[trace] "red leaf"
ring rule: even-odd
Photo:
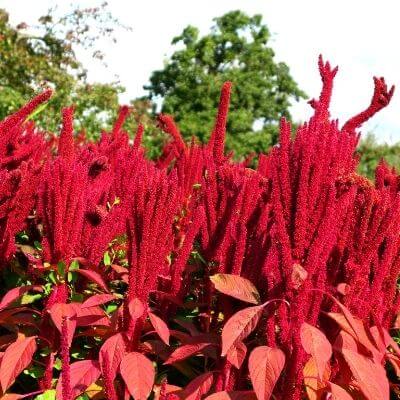
[[[386,352],[387,347],[385,343],[385,338],[383,333],[381,329],[376,326],[373,326],[369,328],[370,336],[374,339],[374,343],[377,348],[381,354],[379,355],[381,356],[375,358],[381,362]]]
[[[293,288],[298,289],[302,286],[305,280],[307,279],[308,273],[300,264],[296,263],[294,263],[292,268],[291,279],[291,283]]]
[[[319,377],[322,381],[326,366],[332,355],[332,347],[330,343],[327,339],[325,335],[317,328],[310,325],[306,323],[302,323],[300,331],[301,342],[305,351],[309,354],[315,359]]]
[[[359,388],[368,400],[384,400],[389,399],[389,384],[384,367],[381,365],[375,363],[368,358],[350,350],[343,350],[342,352],[343,356],[351,371]]]
[[[347,295],[350,289],[350,285],[349,285],[345,283],[339,283],[336,288],[338,293],[343,295]]]
[[[163,341],[165,344],[169,345],[170,332],[168,327],[166,323],[160,318],[156,315],[150,312],[149,313],[149,317],[152,324],[154,328],[159,336]]]
[[[188,343],[189,341],[192,337],[188,334],[181,331],[173,330],[175,329],[170,329],[170,336],[172,336],[176,338],[183,343]],[[205,341],[200,341],[203,342]]]
[[[5,309],[24,294],[30,290],[39,291],[43,291],[42,286],[26,285],[26,286],[22,286],[14,288],[8,291],[3,297],[0,303],[0,311]]]
[[[254,349],[250,355],[248,364],[249,368],[250,378],[255,392],[257,396],[258,400],[268,400],[271,396],[275,385],[281,373],[285,363],[285,355],[279,348],[271,348],[267,346],[259,346]]]
[[[222,333],[222,356],[226,355],[232,346],[238,341],[242,341],[254,330],[257,325],[262,314],[264,305],[249,307],[239,311],[235,314],[228,320],[223,328]]]
[[[23,395],[11,393],[8,393],[6,394],[0,398],[0,400],[18,400],[24,398],[25,396]]]
[[[148,340],[150,341],[143,342],[140,347],[141,352],[151,353],[155,355],[161,359],[162,360],[167,360],[169,356],[170,352],[171,353],[169,348],[165,343],[160,340]]]
[[[37,348],[36,344],[35,337],[30,337],[15,341],[6,350],[3,356],[0,369],[0,381],[3,394],[12,385],[16,378],[31,362],[33,356]]]
[[[121,275],[127,275],[129,274],[129,270],[125,267],[121,266],[117,264],[112,264],[111,267],[115,272]]]
[[[245,358],[246,357],[247,349],[246,345],[242,342],[238,341],[231,347],[227,354],[227,360],[238,369],[240,369],[241,365],[242,365]]]
[[[303,368],[304,384],[307,395],[308,400],[322,400],[323,395],[326,391],[327,387],[326,381],[328,381],[330,377],[331,373],[331,369],[329,364],[327,364],[323,376],[323,380],[318,379],[318,372],[315,360],[312,356],[306,363]]]
[[[111,377],[115,378],[121,361],[127,352],[126,351],[126,344],[123,336],[121,333],[117,333],[106,340],[100,349],[99,356],[100,365],[103,370],[105,367],[105,360],[107,360],[109,366]]]
[[[255,286],[249,280],[239,276],[235,275],[228,274],[224,274],[220,273],[212,276],[210,278],[214,285],[217,290],[225,294],[240,300],[250,303],[255,304],[259,304],[260,300],[260,296]]]
[[[197,343],[193,344],[183,345],[177,348],[169,357],[165,362],[165,364],[171,364],[185,359],[199,353],[210,346],[213,346],[213,344],[207,343]]]
[[[257,400],[257,398],[254,392],[250,391],[232,391],[230,392],[224,391],[220,392],[218,392],[206,397],[205,400]]]
[[[100,372],[99,363],[94,360],[84,360],[75,362],[70,365],[70,382],[72,393],[72,397],[74,399],[80,395],[92,384],[97,381],[100,376]],[[61,373],[60,379],[57,381],[56,394],[57,399],[62,399],[62,381],[63,377]]]
[[[208,393],[211,388],[213,381],[213,372],[207,372],[200,375],[191,381],[180,394],[181,398],[187,400],[201,400],[204,395]]]
[[[56,303],[50,308],[49,312],[52,319],[59,332],[62,333],[62,322],[64,317],[66,318],[66,322],[68,334],[68,343],[71,344],[72,342],[77,323],[77,317],[76,308],[75,304],[71,303],[70,304]]]
[[[110,291],[109,290],[106,284],[100,274],[92,270],[78,269],[75,271],[77,272],[88,279],[95,283],[101,288],[108,293]]]
[[[98,306],[94,306],[82,308],[79,303],[70,303],[76,305],[75,309],[77,313],[77,326],[104,326],[109,327],[111,323],[109,318],[103,309]]]
[[[128,389],[129,393],[133,396],[135,400],[146,400],[151,393],[155,377],[155,371],[152,362],[140,353],[132,352],[124,356],[120,365],[120,371]]]
[[[129,302],[128,307],[129,313],[132,319],[135,320],[141,317],[142,317],[145,312],[145,307],[141,301],[137,298],[134,298]]]
[[[200,334],[200,332],[196,327],[193,322],[191,322],[179,319],[175,319],[174,321],[179,325],[189,332],[192,336],[196,336]]]
[[[336,321],[340,327],[348,333],[361,344],[372,353],[377,352],[377,350],[372,343],[368,337],[364,326],[362,321],[352,316],[350,312],[346,307],[333,297],[332,298],[340,308],[343,313],[336,313],[330,312],[326,314]]]
[[[81,307],[84,308],[101,305],[111,301],[116,300],[115,296],[111,294],[99,294],[91,296],[82,303]]]
[[[341,387],[331,382],[329,382],[331,392],[332,396],[332,400],[353,400],[353,397],[345,390]]]
[[[341,330],[336,338],[336,339],[333,346],[336,351],[340,351],[340,352],[344,349],[348,349],[353,351],[357,351],[358,348],[355,339],[350,334],[343,330]]]

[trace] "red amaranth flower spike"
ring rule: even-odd
[[[113,127],[112,132],[112,137],[114,140],[118,136],[122,129],[124,123],[127,118],[131,112],[131,107],[124,105],[126,106],[121,106],[119,112],[117,119]]]
[[[343,125],[342,130],[351,133],[353,132],[365,122],[369,119],[375,114],[388,105],[393,95],[395,88],[394,84],[388,91],[386,82],[383,77],[380,78],[374,77],[374,93],[370,104],[368,108],[362,112],[353,117],[349,120]]]
[[[67,107],[62,110],[63,122],[62,130],[60,136],[58,146],[58,155],[64,159],[69,163],[73,161],[75,153],[74,148],[75,147],[73,133],[73,125],[74,111],[74,107]]]
[[[27,117],[40,105],[48,101],[54,92],[50,89],[48,89],[36,96],[29,102],[19,110],[15,113],[0,122],[0,132],[5,131],[20,123],[24,122]]]
[[[186,145],[179,130],[171,116],[166,114],[159,114],[158,119],[161,129],[163,130],[171,136],[173,140],[173,143],[177,153],[175,155],[176,157],[183,153],[186,149]]]
[[[215,125],[209,143],[209,145],[212,149],[215,158],[217,162],[221,162],[223,158],[224,153],[226,130],[226,126],[230,101],[232,83],[228,81],[224,83],[221,92],[219,105]]]
[[[140,147],[142,143],[143,136],[144,130],[144,126],[141,124],[139,124],[135,135],[133,146],[133,150],[139,150]]]
[[[336,74],[338,70],[338,66],[332,69],[329,62],[324,63],[322,56],[323,55],[319,55],[318,64],[319,70],[323,85],[320,96],[318,101],[314,99],[309,101],[309,103],[315,110],[315,114],[314,118],[322,121],[329,118],[329,109],[333,86],[333,81]]]

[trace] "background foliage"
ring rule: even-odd
[[[228,122],[228,130],[231,134],[228,143],[228,148],[233,149],[237,155],[245,155],[252,151],[257,152],[265,151],[276,139],[277,125],[280,118],[284,116],[290,119],[289,109],[291,102],[306,97],[291,76],[287,64],[274,61],[274,52],[268,45],[270,34],[260,15],[250,17],[239,11],[234,11],[215,19],[210,32],[204,36],[200,36],[198,29],[192,26],[186,27],[181,34],[172,40],[172,44],[178,48],[167,62],[163,70],[154,71],[150,78],[150,85],[146,86],[151,99],[162,98],[162,112],[173,114],[184,136],[188,138],[194,134],[203,142],[207,139],[212,127],[219,90],[224,81],[232,81],[234,85],[231,101],[230,118]]]
[[[270,34],[260,15],[249,16],[240,11],[233,11],[215,19],[210,31],[202,37],[196,27],[188,26],[171,42],[175,50],[162,69],[152,73],[146,86],[148,96],[132,99],[133,112],[125,125],[132,134],[140,121],[145,127],[144,143],[151,158],[158,156],[165,141],[156,121],[157,108],[163,112],[173,114],[184,136],[188,141],[194,135],[204,142],[211,131],[220,85],[229,79],[234,83],[231,101],[231,116],[228,121],[229,136],[227,146],[239,158],[254,152],[264,152],[277,141],[277,125],[281,115],[291,119],[289,108],[292,102],[307,97],[292,77],[286,64],[274,61],[274,50],[269,46]],[[39,19],[36,26],[28,26],[23,21],[16,26],[10,25],[7,10],[0,10],[0,119],[4,117],[22,105],[45,85],[55,89],[55,95],[49,104],[34,117],[38,125],[56,133],[59,128],[61,117],[59,111],[62,106],[75,104],[75,127],[78,132],[84,127],[88,137],[95,140],[101,130],[110,128],[119,106],[119,95],[126,89],[118,82],[89,82],[85,66],[77,58],[76,49],[82,48],[90,52],[96,61],[106,63],[105,56],[98,45],[100,38],[106,37],[115,42],[116,30],[127,29],[110,12],[106,2],[97,7],[89,8],[73,8],[63,16],[54,8]],[[399,145],[379,144],[371,132],[359,145],[361,160],[360,171],[370,177],[382,157],[391,165],[400,166],[398,153]]]
[[[89,83],[87,79],[87,71],[77,58],[75,51],[76,47],[80,46],[93,52],[93,57],[100,61],[104,55],[96,46],[97,40],[104,35],[110,36],[120,26],[107,10],[107,6],[105,2],[101,7],[84,9],[78,8],[74,9],[67,15],[56,17],[56,10],[49,10],[48,14],[39,19],[37,26],[29,27],[23,22],[15,27],[10,24],[7,12],[0,9],[0,88],[1,92],[0,103],[0,117],[3,118],[21,106],[43,87],[52,87],[55,91],[55,95],[51,102],[41,112],[37,122],[48,130],[57,131],[60,121],[60,107],[74,103],[77,117],[77,129],[84,125],[90,134],[98,131],[105,126],[118,107],[118,94],[123,91],[123,87],[116,83]]]

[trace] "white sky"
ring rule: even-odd
[[[310,97],[318,96],[321,85],[316,65],[318,53],[339,67],[332,103],[332,116],[339,119],[341,123],[368,105],[373,89],[372,75],[384,76],[389,84],[395,84],[398,89],[389,107],[380,113],[364,127],[363,132],[373,131],[380,141],[400,141],[400,3],[396,0],[338,0],[334,1],[314,0],[114,0],[109,0],[110,9],[121,22],[133,28],[132,32],[123,32],[119,35],[117,44],[105,43],[103,48],[109,67],[105,70],[86,55],[83,60],[92,80],[113,81],[116,74],[127,89],[122,101],[144,94],[142,86],[146,84],[152,70],[162,68],[164,60],[172,51],[170,42],[187,24],[198,26],[203,33],[212,25],[212,18],[231,10],[240,9],[250,14],[261,13],[273,36],[271,44],[276,53],[276,59],[287,63],[294,78]],[[23,22],[32,23],[52,5],[57,4],[62,8],[68,2],[49,0],[0,0],[0,6],[9,12],[13,23]],[[310,114],[310,107],[304,101],[291,109],[296,120],[307,120]],[[74,2],[84,5],[94,5],[96,1],[87,0]]]

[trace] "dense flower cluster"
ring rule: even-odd
[[[375,183],[357,174],[358,127],[389,103],[394,89],[388,90],[383,78],[375,79],[374,95],[368,108],[342,125],[330,119],[329,106],[336,70],[319,58],[319,68],[323,85],[320,97],[310,102],[315,114],[294,133],[288,121],[281,120],[279,144],[258,157],[257,168],[249,168],[249,161],[237,162],[224,149],[231,83],[224,83],[214,129],[208,144],[185,143],[171,116],[159,115],[159,126],[171,137],[159,160],[148,160],[141,144],[144,128],[139,126],[133,143],[122,127],[131,109],[123,106],[111,132],[104,132],[97,143],[74,140],[72,107],[63,109],[63,126],[58,140],[36,129],[29,116],[52,95],[47,90],[17,112],[0,123],[0,255],[5,286],[0,304],[1,345],[0,381],[2,394],[18,392],[31,395],[56,392],[57,399],[71,400],[93,391],[95,399],[145,399],[153,392],[156,399],[233,399],[331,399],[389,399],[389,381],[383,368],[390,364],[388,372],[395,393],[400,351],[388,332],[397,326],[400,298],[397,282],[400,272],[400,177],[383,162],[377,167]],[[40,365],[38,384],[19,374]],[[363,372],[368,371],[370,384],[363,383]],[[20,279],[9,282],[10,271]]]

